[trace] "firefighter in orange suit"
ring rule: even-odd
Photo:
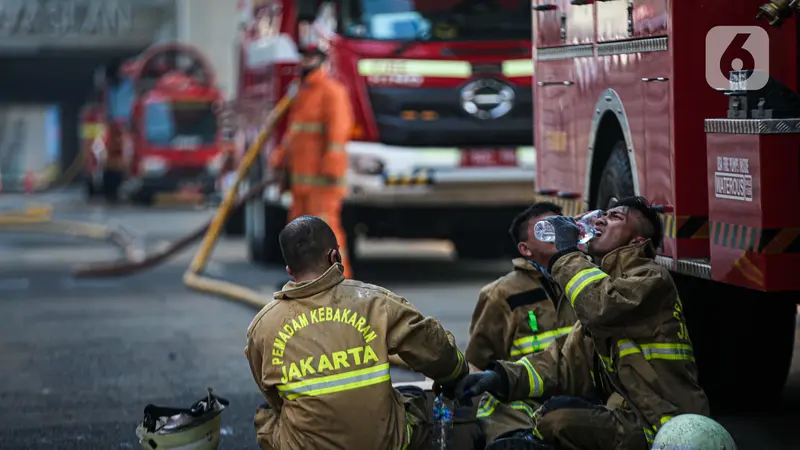
[[[542,267],[547,265],[549,257],[555,248],[554,244],[538,241],[533,235],[533,227],[538,221],[562,214],[562,209],[553,203],[541,202],[533,205],[521,213],[513,220],[509,232],[518,249],[521,257],[514,259],[512,271],[481,289],[470,327],[470,339],[465,353],[468,363],[480,370],[485,370],[493,360],[516,360],[543,351],[552,344],[560,345],[569,333],[577,319],[570,305],[560,300],[564,297],[561,289],[550,277]],[[532,416],[539,403],[533,400],[521,400],[503,404],[487,392],[481,399],[477,412],[477,418],[487,442],[514,432],[533,429]]]
[[[347,190],[345,177],[348,167],[346,147],[352,133],[354,122],[349,96],[345,87],[327,74],[323,64],[327,55],[315,47],[303,49],[302,78],[299,90],[288,115],[287,130],[282,142],[271,155],[270,166],[287,174],[292,198],[292,205],[289,212],[289,220],[306,214],[321,217],[332,227],[343,250],[341,254],[346,278],[352,278],[352,273],[345,249],[347,248],[346,237],[341,221],[342,203]]]
[[[258,443],[262,449],[280,450],[329,449],[426,449],[430,433],[430,415],[425,405],[425,393],[416,387],[394,389],[390,377],[388,355],[399,355],[413,370],[423,373],[445,389],[452,390],[459,379],[468,372],[468,366],[453,337],[435,318],[425,317],[403,298],[381,287],[344,278],[336,237],[327,223],[314,216],[302,216],[289,223],[279,235],[279,243],[292,278],[255,317],[248,328],[246,354],[256,383],[268,402],[256,410],[255,421]]]
[[[578,249],[579,228],[571,218],[553,217],[548,219],[555,229],[557,253],[550,260],[550,271],[573,306],[579,321],[560,349],[554,347],[516,362],[493,362],[487,371],[469,375],[457,390],[463,396],[487,392],[505,400],[573,394],[549,398],[536,412],[534,434],[545,443],[564,450],[618,449],[623,450],[645,450],[650,448],[660,427],[675,416],[683,414],[709,415],[709,405],[703,389],[699,386],[697,368],[677,289],[668,271],[655,262],[655,250],[662,236],[662,226],[658,216],[641,196],[621,200],[596,221],[597,234],[587,247],[595,263],[588,261]],[[587,345],[585,335],[592,342]]]

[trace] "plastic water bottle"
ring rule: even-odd
[[[449,450],[452,448],[453,432],[453,402],[440,394],[434,400],[433,408],[434,424],[433,437],[431,443],[431,450]]]
[[[591,240],[595,235],[596,231],[593,225],[602,213],[602,210],[595,210],[583,216],[577,223],[580,230],[578,244],[585,244]],[[546,220],[538,221],[534,226],[534,235],[537,240],[544,242],[554,242],[556,237],[554,228],[552,224]]]

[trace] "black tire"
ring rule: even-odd
[[[245,235],[245,208],[243,207],[236,210],[232,211],[226,222],[224,226],[224,231],[225,235],[230,236],[240,237]]]
[[[94,181],[90,176],[86,181],[85,184],[85,192],[87,200],[93,200],[97,195],[98,194],[95,188]]]
[[[287,221],[288,211],[280,205],[264,203],[264,236],[259,238],[253,235],[253,233],[246,231],[246,237],[248,245],[249,258],[254,263],[266,265],[276,265],[283,266],[285,265],[278,241],[278,236],[285,225]]]
[[[114,204],[119,203],[119,198],[120,188],[122,184],[123,178],[122,172],[114,170],[104,170],[102,180],[102,189],[105,200],[109,203]]]
[[[620,140],[615,143],[613,147],[610,155],[602,171],[593,209],[606,209],[610,199],[614,197],[619,199],[635,195],[632,169],[628,155],[627,147],[624,141]]]
[[[765,410],[775,407],[779,401],[791,366],[795,339],[797,303],[800,293],[765,293],[681,275],[673,275],[684,305],[687,324],[692,341],[699,372],[699,381],[707,393],[714,413]]]

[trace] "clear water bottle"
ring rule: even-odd
[[[433,406],[434,424],[433,433],[430,450],[449,450],[452,448],[453,432],[453,402],[440,394],[435,397]]]
[[[595,210],[584,215],[577,223],[580,231],[578,244],[586,244],[595,236],[596,232],[594,224],[602,213],[602,210]],[[538,221],[534,226],[534,235],[537,240],[544,242],[554,242],[556,237],[554,228],[552,224],[546,220]]]

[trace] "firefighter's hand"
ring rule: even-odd
[[[556,248],[559,252],[571,249],[576,248],[579,240],[580,233],[580,229],[574,219],[570,217],[560,216],[553,216],[546,219],[553,226],[555,234],[555,242]]]
[[[503,386],[503,379],[497,372],[489,370],[469,374],[462,378],[456,385],[455,392],[457,398],[460,404],[468,406],[472,404],[471,399],[486,392],[492,392],[501,390]]]

